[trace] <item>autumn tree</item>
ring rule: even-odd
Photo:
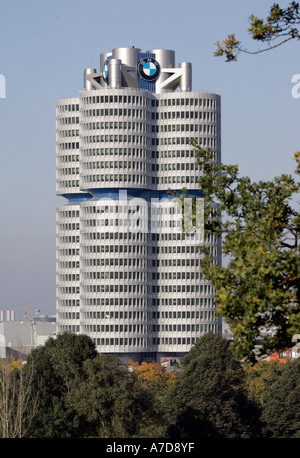
[[[26,369],[22,361],[9,357],[0,361],[0,437],[5,438],[21,438],[25,437],[32,424],[35,415],[37,410],[39,398],[39,389],[34,393],[31,392],[31,386],[34,376],[34,368],[32,365],[30,370]]]
[[[266,396],[270,385],[270,380],[273,380],[280,376],[284,368],[283,364],[277,360],[270,361],[268,360],[262,360],[251,366],[245,366],[246,380],[250,398],[254,400],[262,406],[264,405]]]
[[[205,244],[200,248],[204,257],[201,263],[204,276],[212,281],[216,291],[215,300],[217,314],[222,315],[230,327],[233,334],[233,350],[236,357],[251,362],[275,349],[279,350],[291,346],[293,336],[300,330],[300,257],[298,240],[299,236],[300,220],[299,212],[292,205],[291,200],[299,191],[299,184],[293,176],[284,174],[269,181],[252,182],[249,177],[239,177],[238,165],[225,165],[214,161],[213,153],[207,149],[200,148],[194,143],[198,162],[203,172],[199,178],[199,185],[205,196],[205,232],[222,239],[222,251],[229,259],[228,264],[224,266],[218,265]],[[300,153],[295,154],[297,165],[296,173],[299,173]]]
[[[262,19],[252,14],[250,17],[250,24],[248,31],[252,39],[265,45],[261,50],[250,51],[243,47],[241,41],[236,38],[234,34],[230,34],[222,42],[218,41],[215,43],[218,49],[214,54],[217,56],[225,56],[227,62],[236,61],[239,53],[256,54],[271,50],[288,42],[300,38],[300,33],[297,27],[300,25],[300,17],[299,4],[294,1],[292,1],[287,8],[282,8],[276,3],[273,4],[266,19]]]
[[[171,372],[167,372],[166,367],[162,366],[159,362],[143,362],[140,364],[136,362],[129,361],[129,366],[132,371],[136,374],[138,379],[142,384],[144,386],[149,389],[153,392],[158,396],[164,396],[169,388],[170,388],[176,380],[177,374]]]

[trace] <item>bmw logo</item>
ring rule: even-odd
[[[102,68],[102,74],[104,81],[107,81],[108,79],[108,61],[107,59],[104,63],[103,67]]]
[[[149,81],[153,81],[157,79],[159,75],[160,71],[160,66],[158,62],[154,59],[150,57],[148,57],[141,60],[138,65],[138,70],[139,74],[144,80]]]

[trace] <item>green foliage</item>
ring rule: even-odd
[[[275,4],[271,7],[270,12],[265,21],[253,15],[250,16],[251,23],[248,31],[251,35],[253,39],[264,42],[265,41],[269,42],[280,37],[286,36],[291,37],[288,39],[299,38],[299,30],[293,26],[300,23],[299,4],[293,1],[286,9],[282,9],[278,4]]]
[[[266,19],[262,19],[252,14],[250,17],[250,24],[248,31],[252,38],[257,41],[268,44],[267,48],[251,52],[243,48],[242,47],[241,41],[236,39],[234,34],[229,35],[221,44],[218,40],[215,44],[218,48],[214,55],[217,56],[225,56],[227,62],[236,61],[239,53],[242,52],[250,54],[255,54],[269,50],[282,45],[284,43],[293,39],[299,39],[300,37],[299,31],[295,26],[300,24],[299,4],[294,1],[286,8],[282,9],[278,4],[274,3]]]
[[[164,403],[169,424],[168,433],[170,437],[217,437],[221,438],[256,437],[260,433],[259,412],[254,404],[248,399],[245,381],[245,374],[240,363],[235,360],[229,348],[228,342],[217,335],[207,334],[200,339],[183,360],[183,369],[180,373],[175,383],[168,391],[164,399]]]
[[[202,166],[203,174],[199,179],[199,185],[205,195],[205,231],[222,239],[222,253],[229,257],[228,265],[224,266],[217,265],[209,250],[205,245],[201,247],[204,258],[201,264],[204,276],[212,281],[216,290],[215,302],[218,314],[224,317],[233,332],[233,351],[237,358],[255,362],[258,356],[268,354],[271,350],[289,347],[293,336],[300,328],[299,280],[300,262],[298,238],[300,223],[299,213],[292,207],[290,201],[294,194],[299,192],[299,185],[292,176],[283,174],[272,181],[261,181],[253,184],[249,177],[238,177],[238,165],[225,165],[214,161],[212,153],[208,150],[200,148],[194,143],[197,153],[197,160]],[[256,352],[255,345],[260,338],[260,353]],[[299,170],[299,154],[296,154],[297,174]]]
[[[96,352],[95,347],[91,339],[87,336],[64,333],[55,338],[50,338],[43,347],[39,347],[32,352],[26,366],[27,370],[34,364],[35,371],[32,386],[32,392],[39,392],[39,401],[38,410],[31,428],[27,436],[38,438],[124,437],[160,435],[163,430],[158,404],[153,393],[142,386],[135,375],[129,372],[127,366],[122,366],[117,358],[109,355],[101,355]]]
[[[143,387],[137,378],[135,374],[129,371],[127,366],[121,365],[117,358],[109,355],[98,355],[95,359],[86,361],[84,365],[84,377],[82,382],[73,391],[69,401],[80,415],[84,416],[88,422],[92,425],[95,436],[104,438],[115,437],[124,438],[155,434],[159,434],[161,431],[160,418],[156,410],[157,405],[153,393]]]
[[[265,424],[264,431],[264,436],[274,438],[300,438],[300,419],[299,415],[300,397],[300,359],[294,359],[282,365],[280,376],[274,370],[273,377],[268,378],[268,388],[263,400],[263,410],[262,419]]]
[[[264,405],[264,401],[270,385],[270,381],[278,378],[281,374],[284,369],[285,365],[279,362],[278,360],[270,361],[263,360],[258,362],[254,365],[245,367],[246,379],[250,397],[252,399],[262,406]]]
[[[48,340],[44,346],[36,348],[29,357],[26,366],[26,370],[31,370],[32,365],[34,368],[34,378],[32,382],[32,393],[39,393],[39,402],[37,414],[28,435],[30,437],[55,438],[81,437],[86,434],[91,434],[88,426],[84,420],[68,401],[68,397],[74,388],[81,380],[84,361],[95,358],[96,354],[95,347],[89,337],[83,335],[79,336],[69,333],[64,333]]]
[[[251,368],[242,366],[233,356],[228,342],[217,335],[209,334],[204,335],[184,358],[181,371],[163,396],[158,392],[156,384],[145,387],[139,380],[136,373],[120,362],[115,356],[96,353],[93,343],[88,337],[66,333],[60,335],[55,339],[49,339],[45,345],[34,350],[21,370],[8,368],[9,380],[6,400],[8,405],[12,405],[14,415],[0,417],[6,421],[8,428],[5,432],[5,437],[23,437],[28,426],[32,425],[25,438],[136,438],[141,437],[164,438],[237,438],[260,437],[300,437],[299,410],[300,393],[299,389],[300,359],[283,364],[270,362],[261,362]],[[11,390],[11,379],[21,383],[21,374],[32,392],[31,398],[23,395],[14,398],[13,393],[21,394],[19,390]],[[158,375],[147,367],[146,374],[151,379]],[[0,391],[6,387],[4,382]],[[20,421],[15,422],[17,416]]]

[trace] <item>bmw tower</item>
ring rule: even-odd
[[[77,97],[61,99],[56,103],[56,193],[65,199],[57,209],[56,224],[57,332],[67,331],[90,336],[99,352],[114,354],[123,361],[163,361],[172,364],[186,354],[200,337],[207,332],[221,332],[219,319],[215,315],[213,285],[201,275],[201,256],[198,249],[199,244],[204,243],[209,245],[216,262],[220,262],[220,241],[201,235],[201,219],[189,232],[182,229],[183,200],[199,202],[200,216],[203,196],[196,181],[201,171],[195,160],[195,152],[191,142],[192,137],[201,146],[210,148],[214,153],[215,160],[220,162],[221,148],[221,99],[217,93],[192,91],[192,65],[186,61],[175,65],[175,51],[156,49],[143,52],[133,46],[101,54],[99,70],[92,68],[85,69],[83,89]],[[189,197],[182,200],[175,195],[182,196],[185,187]]]

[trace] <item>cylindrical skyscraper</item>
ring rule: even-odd
[[[220,117],[220,96],[214,93],[191,92],[192,72],[190,63],[181,63],[176,69],[174,50],[152,50],[144,53],[135,48],[118,48],[109,53],[101,54],[101,70],[86,69],[84,79],[84,89],[77,98],[58,100],[57,108],[57,195],[65,197],[68,202],[57,209],[57,324],[59,332],[68,331],[87,334],[93,339],[99,352],[112,353],[124,360],[175,360],[188,352],[200,336],[209,331],[220,332],[219,323],[214,314],[214,292],[211,284],[202,278],[198,245],[204,241],[200,237],[183,232],[181,207],[169,191],[188,190],[187,205],[193,197],[201,204],[203,196],[197,184],[197,178],[201,172],[196,164],[194,149],[190,142],[193,137],[200,146],[210,148],[215,154],[215,160],[220,161],[221,122]],[[220,262],[220,247],[218,241],[205,239],[216,259]]]

